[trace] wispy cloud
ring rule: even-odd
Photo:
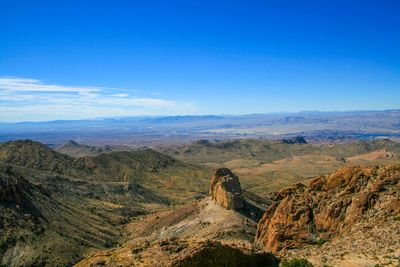
[[[116,88],[92,86],[73,86],[57,84],[49,84],[37,79],[0,77],[0,121],[19,121],[32,120],[36,121],[58,119],[78,119],[102,116],[122,116],[172,114],[190,114],[195,112],[195,107],[193,103],[184,102],[168,99],[140,96],[140,92],[132,90]]]
[[[94,87],[72,86],[67,86],[51,84],[45,84],[39,80],[35,79],[21,78],[0,78],[0,89],[11,91],[34,92],[75,92],[79,93],[92,92],[98,92],[103,88]]]

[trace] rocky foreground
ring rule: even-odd
[[[317,266],[398,266],[400,251],[400,164],[395,166],[342,168],[330,175],[314,179],[308,186],[297,184],[273,194],[271,204],[241,189],[238,177],[226,168],[219,169],[212,178],[209,197],[203,199],[174,211],[168,211],[146,216],[127,225],[124,230],[127,234],[124,243],[118,248],[94,253],[75,266],[246,266],[278,266],[279,262],[296,258],[305,258]],[[265,213],[260,217],[266,207]]]
[[[398,266],[400,253],[400,165],[394,166],[372,167],[344,167],[330,175],[317,178],[311,182],[309,186],[298,184],[283,190],[273,196],[274,203],[268,208],[259,223],[255,242],[264,249],[287,258],[303,257],[308,259],[318,266],[326,265],[331,266],[373,266],[377,264],[388,266]]]
[[[39,143],[27,140],[0,144],[0,266],[70,266],[75,263],[80,266],[277,266],[279,262],[296,258],[308,259],[316,266],[398,266],[400,251],[400,165],[384,165],[376,167],[344,167],[331,174],[307,181],[306,185],[296,184],[266,197],[262,197],[241,188],[239,177],[228,168],[218,169],[212,177],[208,197],[206,193],[210,175],[205,168],[183,162],[149,149],[134,151],[111,152],[92,157],[74,158],[60,154]],[[367,154],[374,159],[380,155],[396,160],[385,151]]]
[[[90,266],[219,266],[279,266],[279,260],[272,253],[264,252],[253,245],[258,221],[261,217],[263,203],[257,202],[257,198],[248,193],[243,195],[238,178],[229,169],[219,169],[212,178],[212,184],[210,190],[211,197],[208,197],[174,211],[166,211],[143,217],[127,225],[124,230],[127,234],[124,242],[121,247],[95,253],[76,265],[77,267]]]

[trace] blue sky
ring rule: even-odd
[[[300,111],[305,110],[351,110],[400,108],[400,1],[390,0],[262,1],[211,1],[207,0],[197,1],[74,1],[32,1],[2,0],[0,22],[0,121],[34,121],[60,119],[75,119],[112,116],[197,114],[238,114]]]

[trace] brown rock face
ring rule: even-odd
[[[379,225],[378,221],[393,218],[400,214],[400,201],[398,192],[400,188],[400,165],[393,166],[373,167],[344,167],[330,175],[317,178],[307,187],[301,184],[284,189],[275,195],[273,199],[275,203],[268,208],[259,223],[255,241],[267,251],[278,252],[288,249],[297,248],[305,244],[314,244],[323,242],[338,234],[348,231],[357,223],[368,222],[370,225],[372,221]]]
[[[234,174],[227,168],[219,168],[216,172],[212,178],[210,189],[210,195],[215,202],[227,209],[241,209],[243,206],[243,199],[241,194],[241,190],[240,183],[238,177]]]

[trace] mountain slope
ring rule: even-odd
[[[81,258],[83,253],[89,248],[100,248],[110,246],[116,243],[121,236],[117,226],[133,217],[146,212],[146,208],[139,204],[140,201],[160,205],[168,203],[166,199],[157,196],[147,190],[133,184],[96,184],[82,180],[75,180],[55,174],[0,163],[0,258],[5,266],[40,266],[69,265]]]
[[[84,166],[75,161],[74,158],[55,152],[48,147],[38,142],[30,140],[19,140],[17,141],[12,141],[0,144],[0,162],[8,163],[14,165],[21,166],[38,170],[47,171],[61,174],[77,176],[86,173]]]
[[[220,204],[215,198],[207,197],[172,211],[164,211],[159,213],[143,216],[140,220],[136,220],[124,227],[125,240],[119,247],[94,253],[76,265],[78,267],[102,265],[109,266],[278,266],[278,260],[272,255],[268,253],[263,253],[253,247],[253,243],[257,222],[261,216],[264,205],[267,201],[250,194],[246,194],[240,193],[244,205],[236,210],[230,209]],[[227,172],[217,171],[215,178],[229,179],[218,175]],[[230,190],[229,186],[225,188],[220,187],[219,194],[226,190]]]
[[[155,192],[180,202],[189,197],[193,197],[200,193],[206,193],[208,180],[207,176],[209,172],[206,168],[182,162],[173,158],[150,149],[137,150],[133,151],[122,151],[105,153],[97,156],[76,158],[70,157],[57,152],[40,143],[29,140],[6,142],[0,146],[0,162],[4,162],[9,164],[66,175],[71,177],[88,180],[96,182],[104,181],[109,182],[130,182],[141,185]]]
[[[267,210],[260,221],[255,241],[266,250],[289,257],[302,257],[306,256],[319,265],[325,264],[337,266],[343,266],[353,261],[369,262],[368,266],[376,264],[396,264],[400,251],[400,234],[398,230],[400,226],[400,165],[375,167],[344,167],[329,175],[317,178],[311,182],[309,186],[298,184],[278,192],[273,198],[275,202]],[[346,257],[349,259],[340,261]]]
[[[109,146],[91,146],[80,144],[72,140],[71,140],[66,143],[56,148],[55,151],[73,157],[94,156],[104,153],[108,153],[114,150]]]
[[[174,148],[168,148],[161,151],[176,158],[186,160],[195,163],[221,163],[236,159],[260,160],[266,163],[285,158],[295,156],[299,156],[311,154],[317,154],[344,158],[374,151],[381,149],[387,149],[394,152],[400,152],[400,144],[389,140],[361,141],[348,144],[330,145],[323,146],[304,143],[296,143],[292,144],[285,142],[256,139],[242,139],[238,140],[221,142],[214,142],[206,140],[201,140],[188,145]]]
[[[188,196],[194,196],[207,191],[208,177],[209,170],[205,168],[183,162],[150,149],[143,149],[145,150],[112,152],[93,157],[83,157],[84,165],[89,167],[92,175],[96,180],[111,181],[129,181],[137,183],[158,193],[173,198],[179,199]]]
[[[400,144],[389,140],[362,141],[345,144],[326,145],[304,144],[288,144],[278,141],[246,139],[226,142],[213,142],[205,140],[199,141],[189,145],[161,150],[162,152],[183,160],[213,168],[227,167],[240,175],[243,188],[256,194],[266,196],[270,193],[295,183],[302,182],[315,176],[328,174],[343,166],[382,164],[393,164],[400,161]]]
[[[80,259],[88,251],[112,246],[121,239],[120,226],[137,216],[156,211],[169,209],[171,204],[180,204],[205,193],[206,187],[202,179],[205,169],[184,163],[151,150],[127,152],[113,152],[94,157],[74,158],[58,153],[39,143],[27,140],[3,143],[0,148],[0,263],[7,266],[69,266]]]

